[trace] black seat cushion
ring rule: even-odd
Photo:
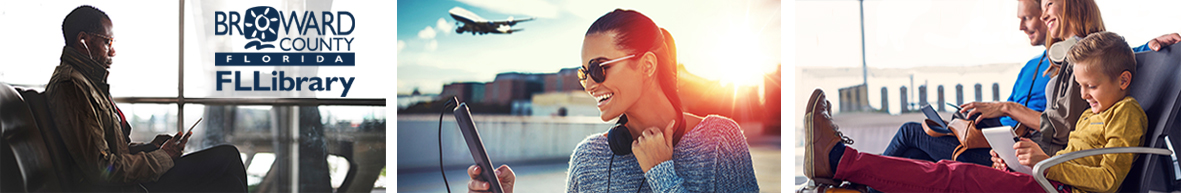
[[[1179,136],[1178,123],[1181,113],[1177,113],[1181,107],[1178,103],[1181,102],[1181,44],[1175,44],[1158,51],[1152,51],[1136,53],[1137,70],[1130,87],[1130,95],[1138,101],[1146,113],[1148,122],[1148,128],[1141,143],[1143,147],[1165,148],[1164,135],[1171,133],[1175,136]],[[1150,189],[1160,191],[1167,189],[1166,184],[1171,184],[1173,172],[1171,157],[1161,156],[1139,156],[1132,169],[1128,174],[1125,182],[1140,182],[1138,183],[1122,183],[1120,192],[1144,192]],[[1170,190],[1176,190],[1175,186]]]

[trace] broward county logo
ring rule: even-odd
[[[294,11],[284,12],[269,6],[257,6],[248,9],[244,12],[230,11],[214,11],[213,34],[217,36],[232,36],[239,35],[249,41],[244,46],[245,52],[216,52],[214,56],[215,66],[231,67],[236,66],[355,66],[355,53],[350,48],[356,37],[349,37],[356,27],[356,19],[350,11]],[[240,71],[216,71],[216,90],[221,91],[225,83],[233,84],[235,91],[300,91],[306,88],[311,91],[331,91],[335,81],[343,87],[342,98],[347,95],[355,77],[301,77],[281,71],[274,71],[267,73],[253,72],[253,86],[243,84]],[[268,77],[270,81],[269,85],[264,82]],[[233,79],[225,77],[233,74]]]
[[[215,11],[214,16],[214,36],[229,36],[240,35],[249,41],[243,48],[249,50],[272,50],[278,48],[284,52],[217,52],[215,66],[354,66],[354,54],[351,49],[354,37],[349,37],[356,27],[355,18],[351,12],[345,11],[332,12],[328,11],[296,11],[284,12],[269,6],[256,6],[243,12],[231,11]]]

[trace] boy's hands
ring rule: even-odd
[[[1016,151],[1018,161],[1023,165],[1032,167],[1039,162],[1046,159],[1050,157],[1042,150],[1038,144],[1027,138],[1020,138],[1020,141],[1016,142],[1013,147]]]
[[[992,163],[993,161],[992,167],[996,169],[1004,171],[1008,171],[1008,168],[1006,163],[999,156],[995,151],[990,150],[991,157]]]

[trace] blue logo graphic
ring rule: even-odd
[[[243,18],[244,34],[247,39],[256,39],[246,44],[245,48],[248,49],[254,46],[257,51],[265,48],[274,48],[275,46],[269,43],[278,39],[277,29],[279,26],[281,17],[278,10],[272,7],[266,6],[257,6],[247,10]],[[263,42],[267,42],[269,44],[263,44]]]

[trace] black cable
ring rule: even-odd
[[[644,177],[641,182],[639,186],[636,191],[636,193],[640,192],[640,191],[645,185],[646,181],[646,177]]]
[[[1039,76],[1041,76],[1039,72],[1040,71],[1040,67],[1045,59],[1045,54],[1043,54],[1039,61],[1038,65],[1035,67],[1033,81],[1032,79],[1030,87],[1027,91],[1027,96],[1025,101],[1023,105],[1027,107],[1032,95],[1032,90],[1036,84],[1037,78]]]
[[[1043,53],[1042,57],[1040,58],[1037,66],[1035,67],[1033,80],[1032,79],[1031,84],[1027,90],[1026,96],[1026,100],[1022,103],[1024,107],[1029,108],[1029,103],[1031,99],[1032,95],[1032,91],[1036,84],[1036,83],[1038,76],[1041,76],[1040,71],[1040,67],[1043,63],[1044,60],[1045,62],[1046,53]],[[1019,122],[1018,121],[1018,126],[1023,126],[1023,124]]]
[[[448,193],[451,192],[445,173],[443,166],[443,157],[442,144],[441,131],[442,131],[441,127],[443,116],[451,103],[457,99],[453,98],[444,104],[441,110],[439,121],[438,137],[439,159],[439,167]]]
[[[607,188],[608,188],[607,192],[610,192],[611,182],[612,174],[611,176],[613,162],[614,160],[615,155],[613,153],[610,162],[609,160],[608,177],[608,184]]]

